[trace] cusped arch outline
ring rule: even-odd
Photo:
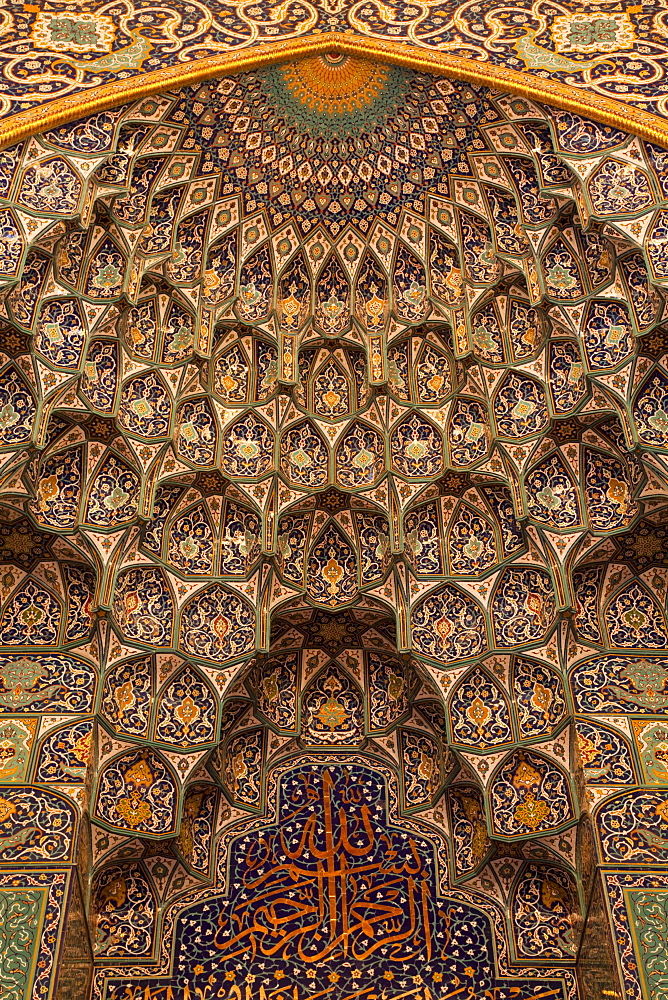
[[[455,687],[448,700],[448,719],[452,744],[468,749],[482,749],[486,752],[496,751],[512,744],[515,738],[508,694],[483,666],[476,665],[464,675]]]

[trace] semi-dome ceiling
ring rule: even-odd
[[[219,80],[108,111],[36,137],[3,153],[4,240],[0,401],[7,554],[27,532],[34,548],[71,563],[60,597],[40,590],[35,571],[8,584],[2,620],[5,643],[76,644],[87,632],[76,609],[110,616],[128,648],[159,645],[208,662],[235,662],[269,646],[271,616],[294,599],[331,611],[357,604],[397,615],[398,645],[430,660],[465,660],[493,649],[545,643],[559,612],[584,614],[574,569],[604,536],[627,531],[661,503],[668,428],[665,361],[664,152],[619,131],[478,87],[334,53]],[[506,612],[524,591],[533,595],[522,617],[505,622]]]
[[[624,531],[657,501],[668,434],[664,406],[664,168],[665,152],[619,131],[478,87],[333,53],[239,75],[97,114],[9,149],[3,155],[4,198],[2,425],[4,496],[42,531],[68,535],[98,570],[92,605],[112,610],[128,640],[178,646],[196,655],[197,590],[208,576],[226,578],[200,597],[216,606],[237,592],[238,622],[210,658],[247,655],[268,641],[269,618],[259,627],[247,597],[269,608],[298,594],[332,610],[368,595],[401,611],[400,647],[423,641],[439,654],[420,628],[450,596],[443,577],[475,578],[519,557],[534,581],[556,579],[556,609],[576,606],[569,565],[591,536]],[[146,573],[166,604],[190,602],[162,631],[126,604]],[[475,649],[458,636],[458,655],[472,655],[486,645],[471,608]],[[549,615],[524,638],[543,638]]]

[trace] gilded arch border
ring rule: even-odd
[[[505,67],[481,63],[462,57],[436,51],[428,51],[406,43],[363,38],[350,32],[323,32],[307,38],[263,43],[258,48],[209,57],[186,65],[165,68],[104,85],[15,114],[0,123],[0,149],[32,136],[94,113],[161,92],[196,84],[229,72],[239,72],[333,50],[349,55],[378,60],[503,91],[570,111],[668,147],[668,120],[612,98],[586,92],[559,82]]]

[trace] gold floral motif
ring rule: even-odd
[[[540,827],[550,812],[550,808],[544,801],[535,799],[533,793],[529,793],[524,801],[517,806],[514,813],[514,817],[516,821],[534,831]]]

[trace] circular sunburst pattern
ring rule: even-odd
[[[342,140],[367,137],[369,133],[387,128],[397,116],[401,116],[412,96],[418,76],[414,71],[337,53],[327,53],[269,67],[256,74],[264,100],[292,129],[313,140]]]
[[[266,81],[273,97],[294,115],[303,120],[304,124],[312,127],[317,121],[317,116],[323,116],[323,128],[343,127],[346,132],[350,127],[350,116],[360,117],[357,112],[365,112],[364,119],[377,120],[379,114],[386,113],[404,94],[410,73],[399,68],[337,53],[328,53],[305,58],[275,67],[266,74]]]

